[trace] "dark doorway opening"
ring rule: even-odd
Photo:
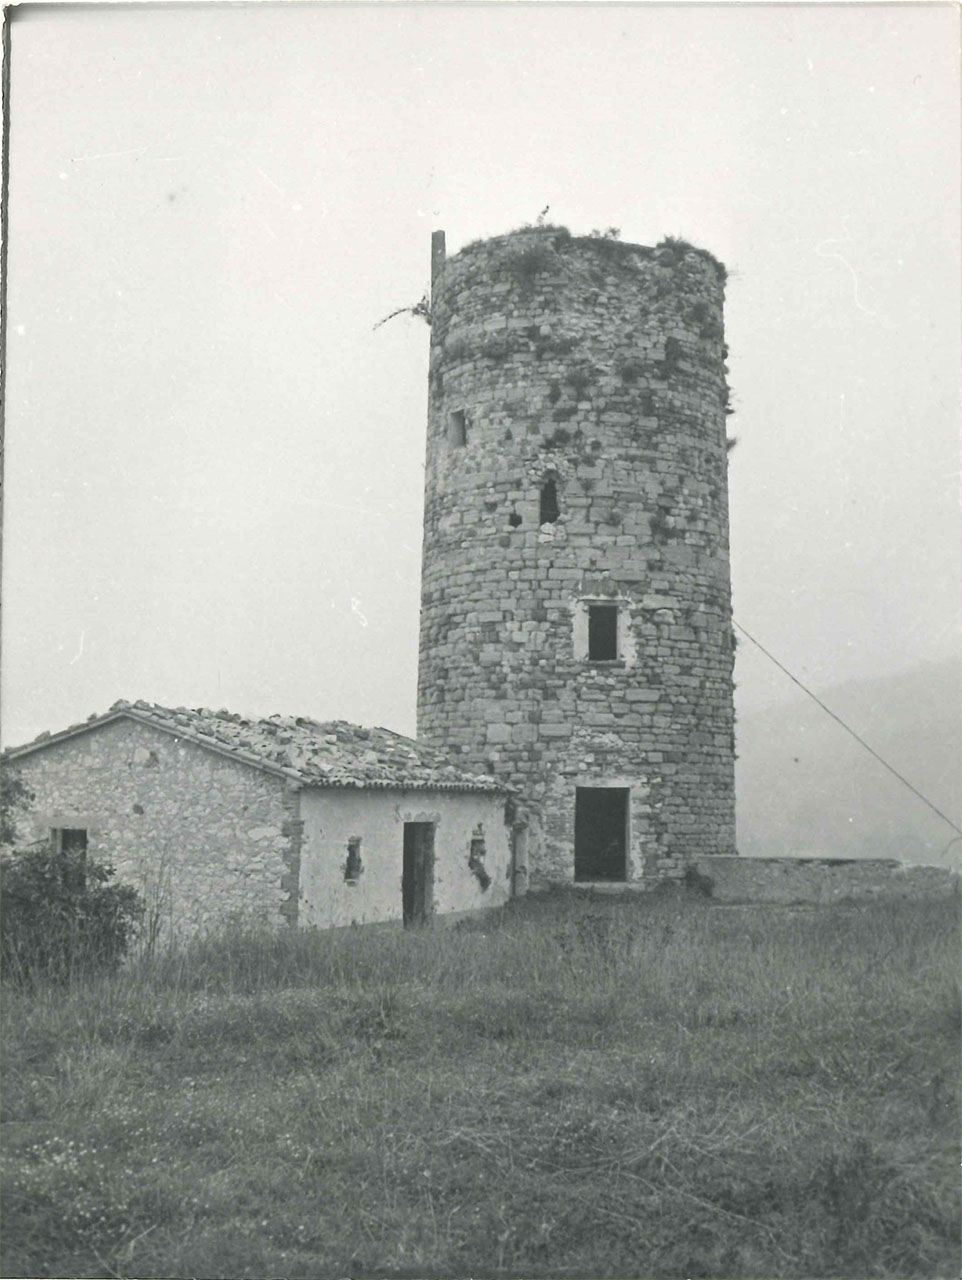
[[[434,846],[434,823],[406,822],[404,828],[402,890],[403,918],[405,927],[426,923],[433,912]]]
[[[576,789],[575,822],[575,881],[625,881],[627,877],[627,844],[628,788],[582,788]]]

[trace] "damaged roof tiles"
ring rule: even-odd
[[[252,720],[225,710],[169,708],[143,701],[118,701],[105,714],[93,716],[58,733],[44,732],[30,743],[6,750],[4,757],[11,760],[122,718],[132,719],[243,762],[282,775],[305,785],[336,787],[414,789],[505,793],[510,789],[491,777],[461,771],[441,752],[425,744],[383,728],[367,728],[343,721],[319,722],[309,718],[276,715]]]

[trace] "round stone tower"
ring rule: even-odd
[[[707,253],[675,239],[650,249],[599,236],[575,237],[562,228],[537,227],[476,243],[446,261],[443,232],[433,236],[429,418],[426,462],[418,733],[468,767],[494,772],[517,788],[528,830],[524,860],[532,887],[561,882],[647,882],[683,874],[688,858],[734,852],[733,660],[728,532],[725,351],[723,337],[724,268]]]

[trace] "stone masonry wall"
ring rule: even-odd
[[[296,875],[297,795],[287,790],[284,780],[129,720],[119,720],[47,747],[5,766],[19,773],[36,797],[20,829],[25,838],[45,839],[53,827],[87,828],[89,858],[114,865],[117,880],[135,886],[142,894],[159,928],[183,934],[238,915],[277,920],[296,909]]]
[[[681,875],[687,857],[734,852],[734,759],[722,268],[708,255],[676,241],[651,249],[539,227],[469,246],[447,262],[436,237],[432,299],[431,364],[424,531],[418,733],[468,767],[493,771],[518,789],[531,808],[529,857],[532,884],[572,880],[575,787],[620,785],[630,788],[629,881]],[[579,650],[588,601],[619,604],[621,635],[617,661],[589,664]],[[556,521],[540,524],[540,494],[553,480],[561,511]]]
[[[960,889],[960,877],[957,871],[941,867],[907,865],[891,859],[866,859],[862,860],[782,857],[776,858],[717,857],[698,859],[695,864],[696,871],[710,882],[711,896],[718,901],[739,902],[826,903],[849,897],[891,897],[918,898],[937,897]]]

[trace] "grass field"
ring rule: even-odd
[[[959,1256],[959,902],[849,904],[813,910],[727,908],[681,893],[601,902],[567,893],[523,902],[465,928],[221,937],[70,991],[6,995],[3,1031],[3,1276],[292,1277],[377,1276],[792,1277],[956,1276]]]

